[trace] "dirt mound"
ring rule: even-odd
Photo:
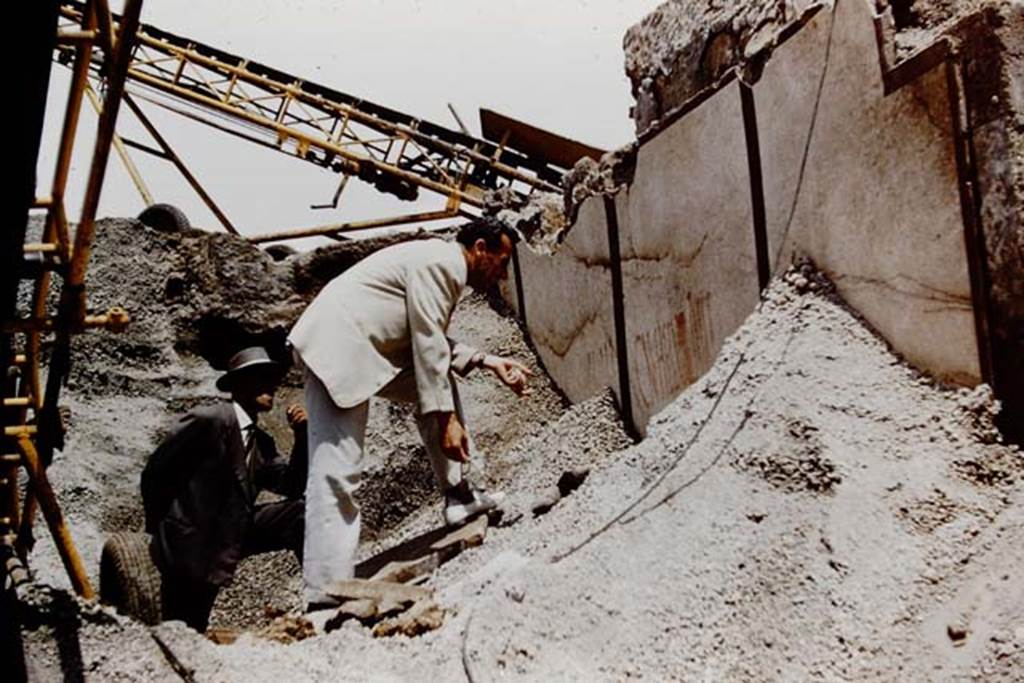
[[[261,249],[236,236],[191,230],[175,233],[157,231],[127,218],[100,221],[87,284],[90,305],[99,311],[116,304],[125,307],[133,319],[125,333],[94,332],[74,338],[72,372],[60,402],[71,410],[67,447],[56,456],[49,472],[85,563],[96,579],[100,549],[107,533],[141,527],[139,476],[149,454],[182,412],[224,397],[213,385],[229,355],[246,343],[278,343],[312,298],[327,281],[368,254],[396,240],[424,237],[416,234],[380,240],[344,242],[277,261]],[[471,377],[463,386],[464,399],[481,452],[498,455],[513,444],[527,427],[556,419],[565,409],[565,402],[540,371],[515,322],[504,318],[481,296],[468,296],[454,317],[452,335],[490,351],[521,356],[538,374],[537,391],[531,402],[519,401],[488,374]],[[368,540],[393,529],[424,506],[437,507],[438,498],[410,408],[378,402],[372,406],[367,441],[369,466],[361,492]],[[282,569],[272,560],[267,567],[246,569],[247,575],[268,577],[244,608],[232,602],[233,624],[261,616],[263,606],[292,605],[286,593],[280,596]],[[290,451],[292,438],[283,415],[286,405],[302,399],[301,378],[293,370],[286,379],[276,407],[264,422],[284,454]],[[40,528],[31,567],[38,579],[65,587],[69,584],[47,532]],[[477,474],[486,477],[485,463],[476,464]],[[280,597],[261,603],[268,590]]]
[[[940,388],[902,363],[806,269],[773,284],[764,305],[725,346],[713,370],[654,419],[648,438],[606,471],[593,474],[579,494],[548,515],[551,563],[528,561],[469,604],[467,658],[476,677],[505,675],[625,678],[635,676],[718,679],[911,677],[945,679],[970,676],[1012,681],[1024,644],[1024,598],[1013,568],[1022,556],[1022,493],[1004,480],[963,481],[960,462],[988,454],[1019,477],[1024,461],[1020,450],[987,442],[959,419],[957,406],[983,392]],[[753,462],[756,468],[725,466]]]
[[[201,679],[433,678],[482,680],[504,676],[539,678],[881,678],[1014,680],[1024,660],[1024,596],[1016,570],[1024,560],[1024,493],[1015,485],[1024,469],[1021,450],[979,438],[958,407],[981,393],[941,387],[904,364],[806,268],[772,283],[763,305],[725,345],[713,369],[654,419],[645,441],[596,462],[582,485],[544,514],[489,533],[487,542],[443,566],[431,580],[441,604],[453,614],[442,629],[414,638],[375,639],[357,623],[283,648],[246,636],[229,646],[215,646],[174,623],[155,630]],[[560,470],[582,464],[588,431],[573,426],[577,409],[582,427],[608,408],[596,403],[578,406],[507,453],[530,486],[551,486]],[[134,625],[118,619],[115,626],[82,625],[82,664],[100,676],[136,675],[141,664],[111,656],[114,647],[148,642]],[[963,462],[997,463],[1007,477],[964,477]],[[147,646],[152,668],[163,660],[156,646]],[[28,634],[33,643],[51,628],[45,624]]]

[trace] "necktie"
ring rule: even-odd
[[[249,487],[253,494],[255,493],[256,479],[256,473],[258,461],[258,442],[257,435],[258,429],[255,424],[251,424],[246,427],[246,432],[244,442],[246,468]]]

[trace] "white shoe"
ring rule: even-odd
[[[499,508],[505,498],[504,493],[496,491],[489,493],[475,490],[472,492],[473,498],[470,502],[463,502],[450,494],[446,494],[443,514],[445,522],[448,526],[457,526],[463,524],[473,516]]]

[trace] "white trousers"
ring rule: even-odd
[[[306,368],[305,375],[305,401],[308,418],[308,443],[309,453],[305,505],[305,526],[303,571],[307,603],[330,602],[324,590],[332,583],[353,577],[361,525],[359,508],[354,495],[360,484],[364,467],[364,447],[369,401],[344,410],[337,406],[320,380]],[[460,483],[463,477],[461,464],[446,458],[440,448],[438,423],[434,415],[417,416],[417,424],[426,452],[430,459],[438,486],[442,491]],[[414,374],[405,370],[377,394],[392,401],[413,402],[417,400]],[[465,424],[454,377],[451,382],[457,416]],[[477,459],[470,442],[470,457]]]

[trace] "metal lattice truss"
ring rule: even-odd
[[[507,186],[524,195],[537,190],[560,191],[561,170],[504,146],[466,135],[284,73],[280,71],[146,25],[141,25],[127,75],[130,94],[226,132],[343,174],[338,195],[352,175],[400,199],[415,200],[421,188],[447,197],[445,215],[457,215],[463,206],[481,207],[485,191]],[[62,20],[77,26],[82,24],[82,4],[68,1],[61,8]],[[71,53],[58,51],[58,60],[67,63]]]

